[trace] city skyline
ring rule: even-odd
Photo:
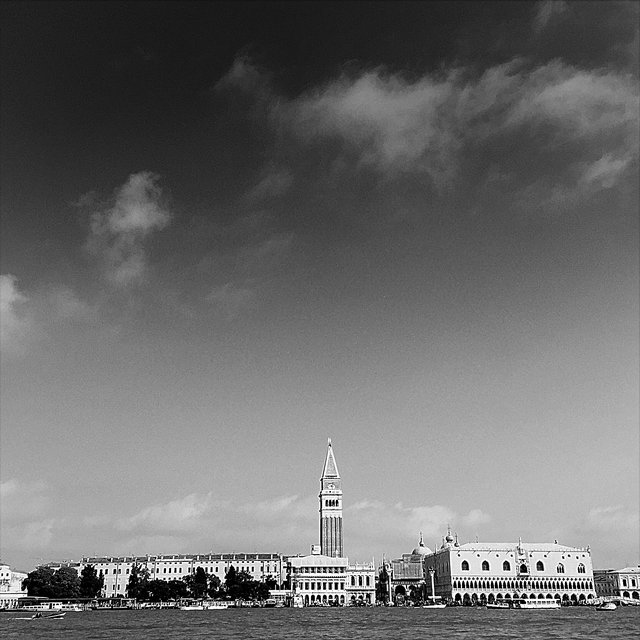
[[[1,234],[0,271],[0,558],[16,568],[82,556],[223,552],[305,553],[318,539],[318,485],[327,437],[332,438],[342,475],[345,556],[354,561],[397,557],[415,547],[420,530],[431,549],[451,527],[463,541],[544,541],[591,547],[595,569],[639,564],[638,3],[558,2],[334,3],[2,3]]]

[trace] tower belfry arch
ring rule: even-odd
[[[342,495],[342,489],[341,480],[332,447],[331,438],[328,438],[327,451],[320,481],[321,487],[319,497],[320,509],[320,540],[321,554],[333,557],[343,557]]]

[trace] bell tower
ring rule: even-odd
[[[320,540],[321,554],[333,557],[343,557],[342,499],[342,491],[341,480],[335,460],[332,448],[331,440],[329,437],[326,456],[320,481],[321,487],[319,496],[320,506]]]

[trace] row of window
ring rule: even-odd
[[[541,560],[536,563],[536,570],[543,573],[545,570],[544,564]],[[556,573],[560,574],[565,573],[565,568],[563,564],[559,563],[556,568]],[[465,559],[461,564],[461,571],[469,571],[469,563]],[[482,562],[482,571],[490,571],[490,563],[486,560]],[[581,574],[586,573],[586,568],[584,564],[580,563],[577,568],[577,572]],[[504,571],[511,571],[511,565],[509,561],[504,561],[502,567]],[[528,573],[528,566],[524,563],[520,565],[520,573]]]
[[[344,590],[344,582],[305,582],[304,585],[304,591],[313,590],[311,591],[320,590]]]
[[[301,567],[298,569],[299,573],[344,573],[347,567],[328,567]]]
[[[160,567],[155,568],[151,567],[149,570],[150,573],[183,573],[183,566],[178,566],[176,567],[162,567],[162,571]],[[240,572],[245,571],[255,573],[257,568],[253,566],[249,566],[247,567],[238,567],[236,571]],[[204,567],[205,571],[207,571],[219,573],[220,567],[217,566],[213,567]],[[113,575],[120,574],[123,572],[122,568],[115,568],[111,570]],[[107,568],[103,570],[103,575],[109,575],[110,570]],[[130,568],[127,567],[125,571],[126,575],[130,573]],[[187,573],[191,573],[192,569],[187,567]],[[268,572],[268,568],[264,570]]]
[[[339,501],[338,499],[326,499],[325,502],[325,507],[338,507],[340,506]]]

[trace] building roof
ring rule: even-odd
[[[547,542],[530,543],[518,542],[474,542],[462,544],[458,547],[450,547],[453,551],[457,550],[474,551],[510,551],[520,546],[523,550],[531,552],[533,551],[544,552],[558,551],[563,552],[582,552],[589,551],[589,549],[573,547],[561,545],[555,542],[551,543]]]
[[[340,478],[336,462],[334,456],[332,448],[331,440],[329,437],[328,442],[327,452],[321,478]]]
[[[347,566],[348,562],[348,558],[339,558],[318,554],[312,554],[304,556],[292,556],[288,558],[292,566]]]

